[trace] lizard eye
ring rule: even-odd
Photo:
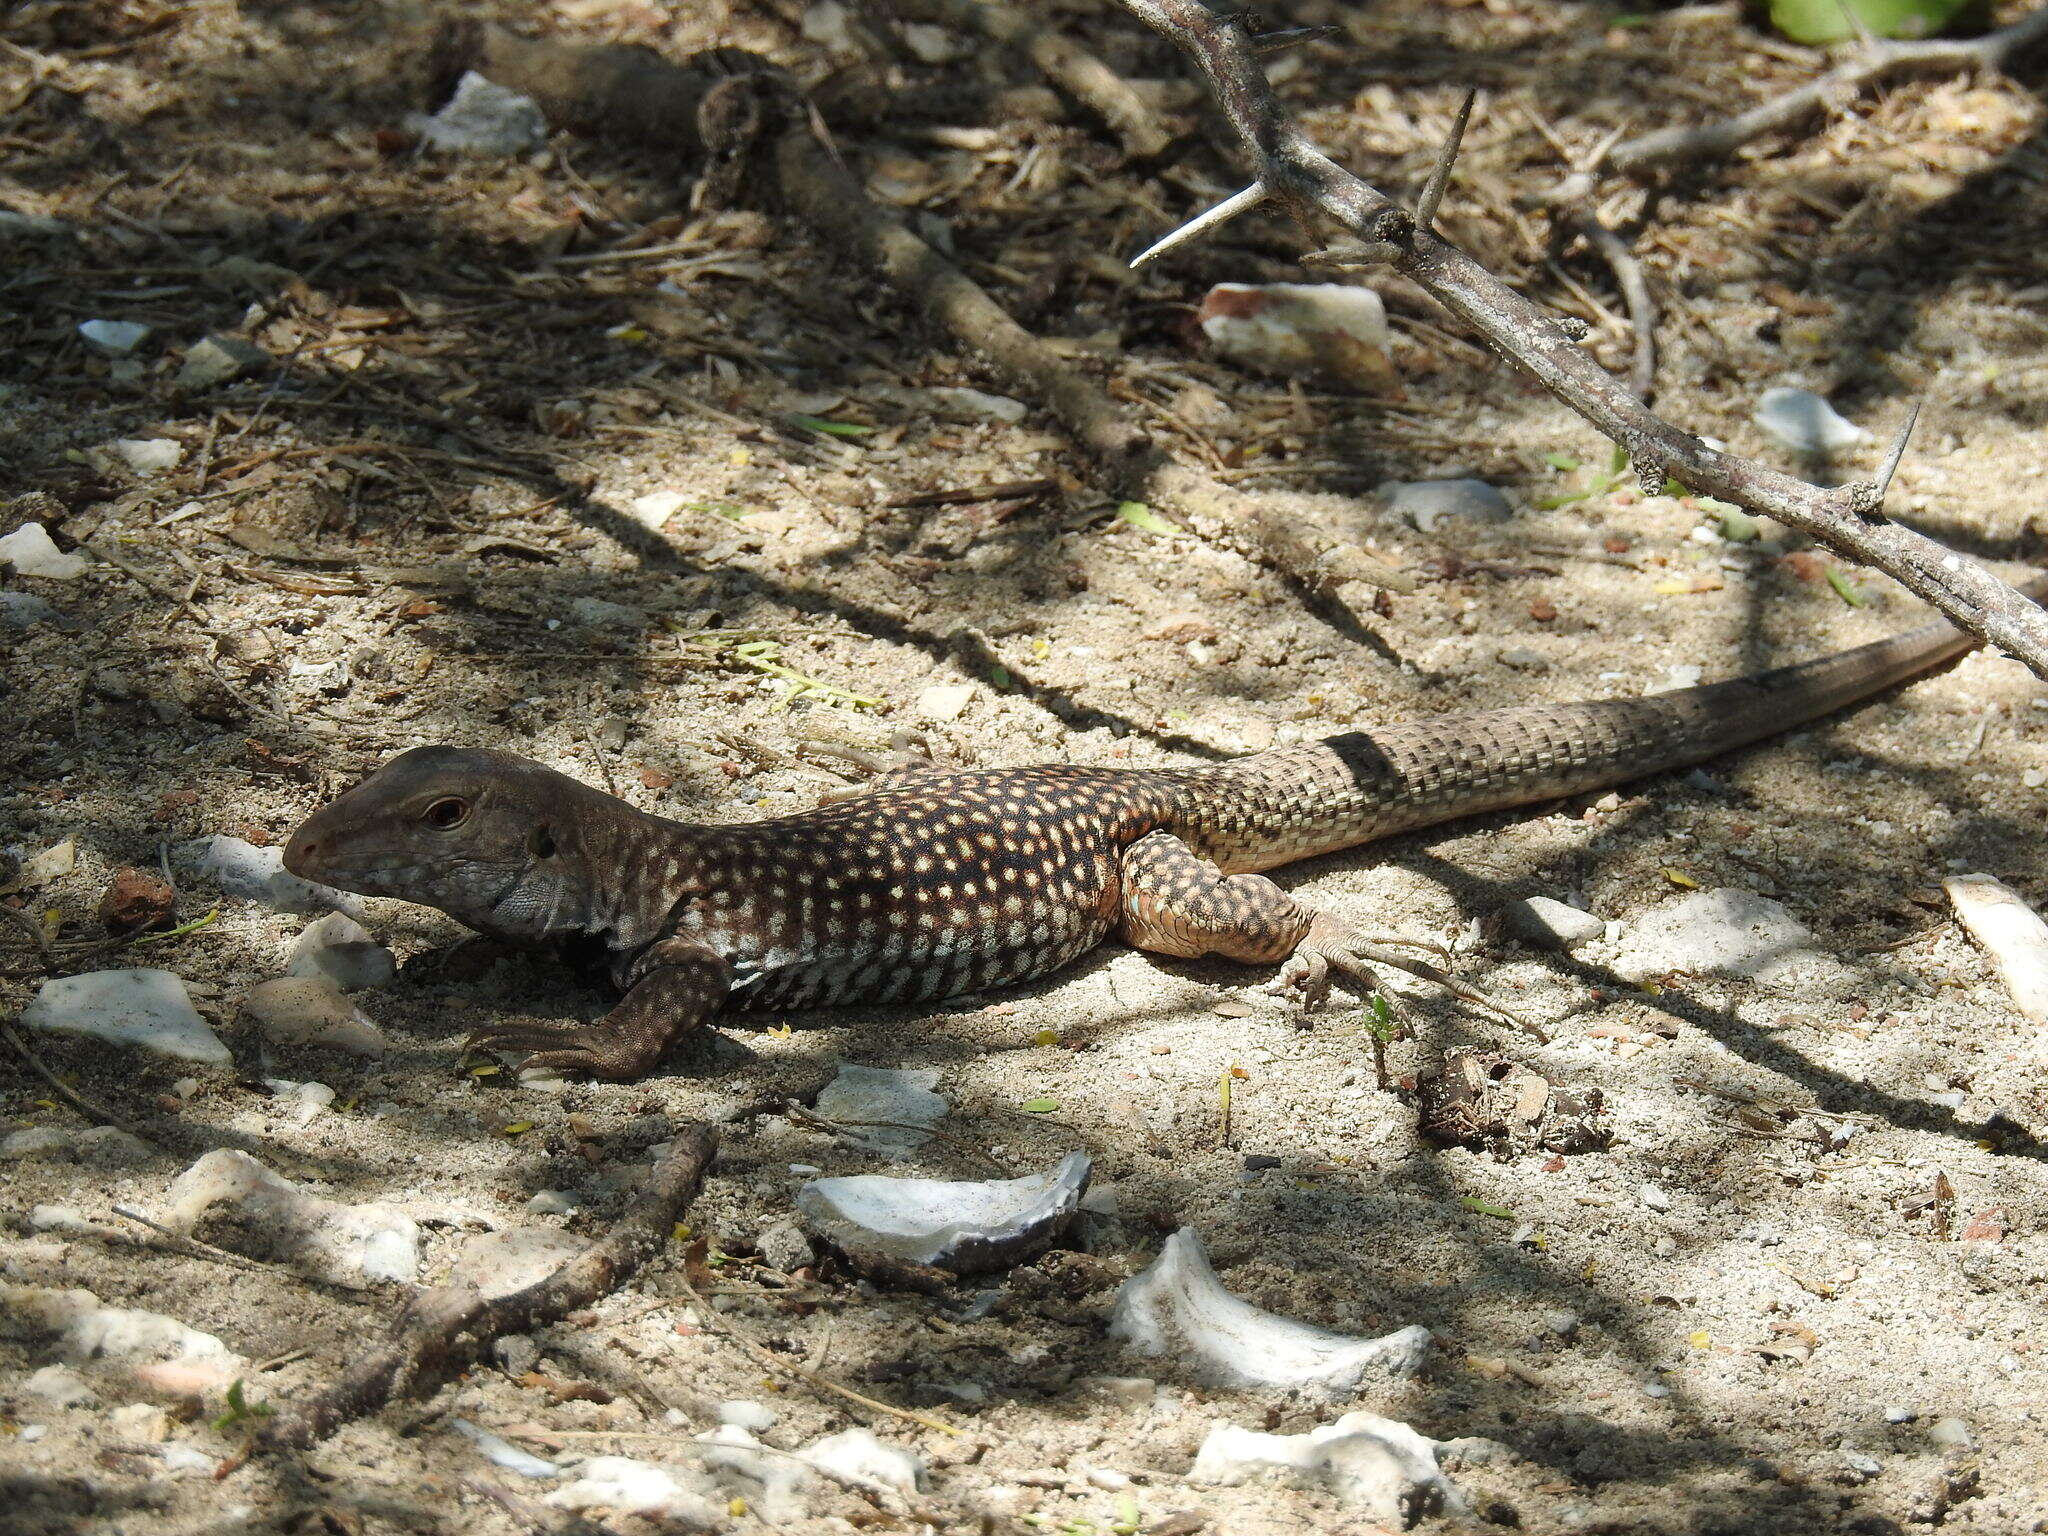
[[[461,798],[451,796],[439,799],[428,805],[421,815],[421,820],[428,825],[441,830],[453,829],[466,820],[470,809],[469,803]]]

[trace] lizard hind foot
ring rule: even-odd
[[[1442,947],[1431,942],[1367,934],[1326,913],[1315,913],[1308,933],[1301,939],[1272,984],[1271,991],[1296,997],[1307,1011],[1318,1009],[1326,1002],[1334,976],[1362,993],[1382,991],[1373,966],[1388,966],[1428,980],[1463,1001],[1485,1008],[1545,1044],[1550,1037],[1539,1027],[1438,966],[1401,951],[1405,948],[1427,949],[1448,958]]]
[[[526,1052],[516,1069],[541,1068],[585,1073],[592,1077],[612,1081],[629,1081],[644,1076],[661,1054],[660,1042],[650,1053],[645,1041],[619,1036],[618,1032],[592,1025],[558,1026],[506,1024],[479,1029],[465,1041],[465,1053]]]

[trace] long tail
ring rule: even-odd
[[[1692,765],[1816,719],[1945,663],[1975,647],[1977,640],[1939,619],[1891,638],[1750,677],[1637,698],[1527,706],[1439,717],[1262,753],[1217,767],[1170,772],[1182,806],[1172,828],[1226,870],[1259,870],[1450,819],[1606,788],[1660,771]],[[2033,599],[2048,597],[2048,572],[2019,588]]]

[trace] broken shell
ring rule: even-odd
[[[1168,1239],[1157,1260],[1122,1286],[1112,1310],[1108,1332],[1138,1354],[1156,1357],[1173,1354],[1201,1381],[1216,1386],[1293,1388],[1331,1397],[1354,1392],[1366,1376],[1405,1380],[1419,1370],[1432,1335],[1416,1324],[1372,1340],[1354,1338],[1260,1310],[1228,1292],[1216,1276],[1195,1230],[1184,1227]]]
[[[1439,1443],[1419,1434],[1406,1424],[1359,1411],[1299,1435],[1263,1434],[1220,1422],[1212,1427],[1188,1476],[1191,1483],[1218,1486],[1240,1485],[1256,1475],[1277,1473],[1290,1482],[1331,1490],[1340,1502],[1383,1522],[1405,1528],[1426,1514],[1463,1514],[1467,1506],[1459,1490],[1444,1477],[1439,1466]]]
[[[940,1181],[869,1175],[818,1180],[806,1184],[796,1197],[796,1210],[814,1232],[858,1261],[937,1266],[962,1275],[1006,1268],[1047,1248],[1069,1225],[1090,1177],[1093,1164],[1087,1154],[1076,1152],[1048,1171],[1012,1180]]]

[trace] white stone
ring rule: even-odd
[[[923,1485],[926,1463],[914,1452],[884,1442],[867,1429],[856,1427],[819,1439],[798,1453],[803,1459],[828,1476],[845,1483],[915,1495]]]
[[[1210,1385],[1289,1388],[1324,1397],[1348,1396],[1368,1380],[1405,1380],[1419,1372],[1432,1335],[1416,1324],[1372,1340],[1358,1339],[1260,1310],[1228,1292],[1217,1278],[1194,1229],[1184,1227],[1169,1238],[1156,1262],[1124,1284],[1112,1308],[1108,1333],[1142,1356],[1171,1358],[1194,1378]]]
[[[818,1116],[848,1126],[847,1139],[857,1147],[892,1159],[903,1157],[930,1139],[930,1129],[951,1107],[945,1099],[931,1091],[939,1077],[934,1069],[892,1070],[842,1062],[834,1079],[820,1092],[814,1108]]]
[[[1377,486],[1376,493],[1390,509],[1424,533],[1435,533],[1443,519],[1457,518],[1465,525],[1508,522],[1514,510],[1502,491],[1487,482],[1469,477],[1407,482],[1390,480]]]
[[[1436,1443],[1402,1423],[1365,1412],[1355,1412],[1299,1435],[1263,1434],[1227,1424],[1216,1424],[1207,1435],[1188,1474],[1190,1483],[1234,1487],[1261,1475],[1274,1475],[1307,1486],[1327,1489],[1343,1504],[1385,1524],[1403,1528],[1428,1514],[1463,1514],[1466,1502],[1440,1470]]]
[[[1091,1159],[1077,1151],[1051,1169],[1014,1180],[944,1181],[867,1175],[819,1180],[806,1185],[796,1197],[797,1212],[814,1232],[852,1256],[933,1265],[962,1274],[981,1273],[1018,1263],[1041,1252],[1068,1227],[1090,1176]]]
[[[1781,903],[1745,890],[1718,887],[1671,899],[1625,925],[1612,966],[1619,974],[1634,979],[1678,972],[1780,983],[1801,979],[1802,974],[1839,971],[1838,964],[1812,950],[1813,936]]]
[[[242,339],[229,336],[209,335],[188,350],[176,379],[177,387],[186,390],[201,390],[245,376],[267,367],[271,361],[270,355],[262,348]]]
[[[159,1444],[168,1438],[169,1422],[167,1414],[157,1404],[131,1403],[110,1410],[105,1416],[109,1433],[121,1439],[142,1444]]]
[[[444,1283],[475,1285],[486,1298],[496,1299],[540,1282],[589,1249],[590,1240],[552,1227],[519,1227],[470,1237]]]
[[[1258,284],[1222,283],[1210,288],[1197,312],[1196,321],[1217,353],[1264,373],[1319,378],[1357,390],[1384,391],[1394,386],[1395,376],[1389,354],[1390,337],[1382,298],[1370,288],[1341,284]]]
[[[685,504],[688,498],[683,492],[672,490],[662,490],[639,496],[630,503],[630,509],[635,519],[651,530],[661,530]]]
[[[201,874],[212,878],[226,896],[261,902],[281,912],[313,914],[333,910],[360,916],[361,904],[351,895],[293,876],[284,870],[282,848],[260,847],[233,836],[218,834],[201,844],[197,868]]]
[[[627,1457],[598,1455],[583,1462],[576,1470],[575,1480],[547,1494],[544,1501],[551,1506],[573,1510],[604,1508],[621,1513],[657,1514],[665,1518],[697,1525],[708,1530],[719,1529],[727,1519],[727,1511],[698,1489],[685,1486],[675,1470]]]
[[[1510,932],[1537,947],[1569,949],[1601,936],[1606,928],[1604,922],[1592,914],[1553,899],[1539,896],[1513,901],[1502,909],[1503,921]]]
[[[388,1281],[408,1283],[417,1278],[420,1231],[409,1215],[383,1204],[344,1205],[310,1193],[239,1150],[218,1149],[203,1155],[172,1183],[166,1224],[178,1231],[190,1233],[215,1205],[229,1204],[280,1259],[333,1284],[357,1287]]]
[[[726,1400],[718,1404],[718,1416],[721,1423],[733,1425],[754,1433],[761,1433],[773,1427],[780,1420],[776,1411],[760,1403],[749,1400]]]
[[[1639,1200],[1649,1209],[1659,1212],[1668,1212],[1671,1207],[1670,1196],[1662,1189],[1653,1183],[1645,1182],[1640,1185],[1637,1192]]]
[[[92,1401],[96,1395],[91,1385],[69,1367],[53,1364],[38,1369],[22,1380],[21,1386],[27,1393],[45,1400],[54,1407],[69,1407]]]
[[[383,1056],[386,1041],[376,1024],[345,998],[334,981],[325,976],[292,976],[263,981],[250,989],[241,1006],[241,1016],[254,1022],[262,1036],[272,1044],[333,1049],[372,1060]]]
[[[407,122],[427,146],[441,150],[491,156],[514,156],[537,150],[546,142],[547,128],[544,114],[532,98],[498,85],[472,70],[462,76],[450,101],[431,117],[414,114]]]
[[[955,414],[1012,424],[1023,421],[1028,413],[1028,408],[1022,401],[965,387],[936,386],[923,391],[933,403]]]
[[[158,438],[154,439],[117,439],[105,446],[113,459],[133,473],[145,476],[159,474],[176,467],[182,461],[183,445],[175,439]]]
[[[1765,390],[1752,419],[1769,436],[1782,445],[1803,453],[1822,454],[1852,447],[1868,441],[1871,434],[1841,417],[1824,397],[1803,389],[1780,386]]]
[[[60,581],[74,580],[89,568],[90,561],[81,554],[59,551],[44,524],[28,521],[0,539],[0,564],[9,565],[20,575]]]
[[[310,923],[295,942],[287,964],[287,977],[327,977],[344,992],[385,985],[397,975],[394,954],[351,917],[341,912],[331,912]]]
[[[14,1132],[0,1140],[0,1160],[62,1160],[74,1156],[76,1148],[72,1134],[63,1128],[54,1126],[37,1126]]]
[[[104,1307],[90,1290],[0,1286],[0,1313],[28,1322],[41,1331],[56,1334],[58,1349],[65,1360],[78,1363],[100,1360],[207,1362],[231,1366],[241,1361],[218,1337],[197,1330],[163,1314],[136,1309]]]
[[[117,356],[133,352],[151,333],[151,326],[137,322],[99,319],[89,319],[78,324],[77,329],[80,336],[104,355]]]
[[[450,1424],[459,1434],[472,1441],[488,1460],[519,1475],[534,1479],[551,1479],[562,1475],[562,1469],[554,1463],[533,1455],[463,1418],[451,1417]]]
[[[975,697],[977,691],[975,685],[969,683],[953,685],[932,685],[921,690],[915,701],[915,709],[923,718],[942,723],[958,719]]]
[[[2025,900],[1991,874],[1962,874],[1948,877],[1942,882],[1959,920],[1974,940],[1992,956],[2006,989],[2023,1016],[2035,1024],[2048,1024],[2048,926]]]
[[[194,1008],[180,978],[168,971],[144,968],[92,972],[46,981],[20,1017],[24,1026],[50,1032],[88,1036],[121,1045],[135,1045],[172,1058],[225,1067],[232,1061],[229,1051]]]

